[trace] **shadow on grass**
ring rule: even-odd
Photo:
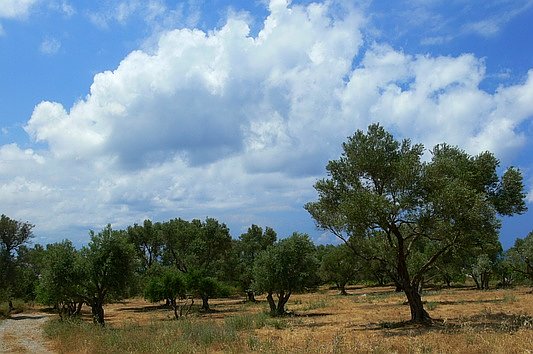
[[[416,324],[409,321],[372,323],[364,325],[355,326],[354,331],[382,331],[385,336],[413,336],[420,335],[431,332],[450,333],[485,332],[514,333],[521,329],[526,329],[533,330],[533,317],[521,314],[491,313],[485,313],[472,316],[449,320],[433,319],[432,324]]]
[[[157,304],[153,305],[141,306],[126,307],[122,307],[115,310],[119,311],[130,312],[139,313],[150,312],[166,310],[171,310],[173,309],[169,306],[165,304]]]
[[[493,303],[501,303],[505,301],[505,299],[483,299],[481,300],[454,300],[456,301],[448,300],[444,300],[428,301],[439,305],[448,305],[471,304]],[[407,301],[404,304],[408,305]],[[424,301],[424,303],[427,303],[427,301]]]
[[[9,319],[17,321],[20,320],[36,320],[44,318],[48,318],[48,316],[42,315],[19,315],[17,316],[13,316],[9,317]]]
[[[287,315],[288,317],[307,318],[322,317],[334,315],[331,313],[323,313],[313,312],[311,313],[290,313]]]

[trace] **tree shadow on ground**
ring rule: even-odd
[[[355,326],[354,330],[359,331],[382,331],[385,336],[416,336],[431,332],[449,333],[480,332],[485,332],[514,333],[521,329],[528,329],[533,330],[533,317],[528,315],[518,314],[494,313],[485,313],[467,317],[463,317],[448,320],[434,319],[432,323],[428,325],[411,323],[411,321],[370,323],[370,324]]]
[[[9,317],[9,319],[17,321],[20,320],[37,320],[45,318],[48,318],[48,316],[42,315],[16,315],[18,316],[13,316]]]
[[[500,303],[506,300],[504,299],[480,299],[478,300],[443,300],[427,301],[423,301],[423,303],[431,302],[440,305],[450,305],[467,304],[471,304],[496,303]],[[404,304],[408,305],[407,301]]]
[[[164,310],[169,310],[173,309],[168,305],[164,304],[154,304],[156,305],[139,306],[125,307],[117,308],[116,311],[130,312],[139,313],[148,312],[152,312]]]
[[[303,318],[308,318],[321,317],[330,316],[333,314],[331,313],[325,313],[317,312],[314,312],[310,313],[290,313],[286,316],[292,317]]]

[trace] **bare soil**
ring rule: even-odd
[[[0,322],[0,352],[4,353],[52,353],[49,348],[50,344],[45,338],[43,331],[43,325],[51,316],[44,313],[35,313],[26,313],[14,314],[9,318]]]

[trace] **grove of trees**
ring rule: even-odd
[[[147,220],[118,231],[108,225],[99,232],[90,231],[88,244],[78,249],[68,240],[47,245],[31,245],[33,225],[2,215],[0,221],[0,302],[10,302],[16,298],[53,306],[62,318],[79,315],[84,305],[90,307],[94,323],[105,325],[104,304],[127,297],[140,295],[153,302],[164,301],[177,320],[194,311],[211,312],[210,298],[242,294],[247,301],[255,302],[259,296],[266,298],[271,316],[284,316],[292,293],[312,291],[322,285],[331,284],[343,295],[349,294],[348,284],[362,283],[381,285],[389,284],[405,294],[413,322],[426,324],[432,321],[422,302],[423,286],[462,284],[469,279],[480,291],[496,285],[509,286],[519,282],[533,284],[533,231],[504,253],[499,240],[500,217],[526,212],[524,188],[520,170],[510,167],[499,176],[498,161],[489,151],[473,156],[458,148],[444,144],[436,146],[429,151],[407,139],[398,141],[380,125],[374,123],[366,132],[358,131],[344,143],[342,157],[327,164],[328,177],[317,182],[318,200],[304,205],[319,227],[337,236],[340,244],[316,246],[308,235],[296,232],[280,239],[272,228],[252,225],[237,238],[232,238],[228,226],[213,218],[186,220],[179,218],[158,222]],[[195,307],[195,299],[202,300]]]

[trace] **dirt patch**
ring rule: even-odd
[[[0,322],[0,352],[31,353],[53,353],[49,348],[49,344],[45,338],[43,330],[44,323],[49,319],[50,315],[39,313],[23,313],[14,315],[10,318]]]

